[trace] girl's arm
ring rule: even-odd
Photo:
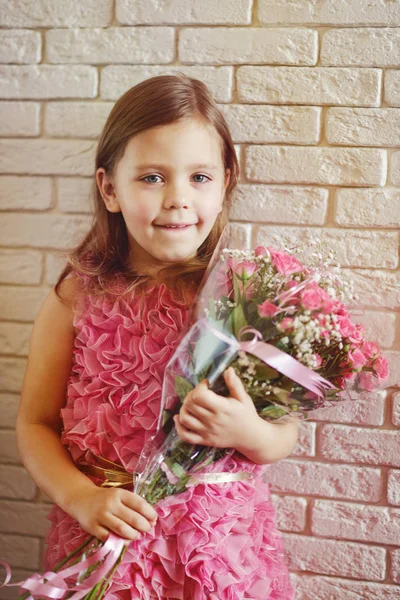
[[[30,344],[29,357],[24,379],[16,428],[18,449],[23,463],[38,486],[57,504],[80,523],[85,530],[104,541],[110,530],[128,539],[137,539],[139,533],[150,530],[149,520],[157,517],[156,511],[142,498],[128,490],[99,488],[75,466],[68,451],[61,441],[61,425],[60,410],[65,405],[67,384],[71,370],[74,339],[73,316],[70,300],[73,296],[75,284],[71,278],[64,281],[61,287],[62,294],[67,300],[65,304],[60,300],[53,289],[46,298],[35,321]]]
[[[89,490],[94,484],[75,467],[70,455],[60,439],[61,427],[60,410],[65,405],[67,381],[71,370],[74,333],[72,322],[72,312],[69,306],[60,301],[54,290],[51,290],[44,302],[35,321],[30,344],[28,361],[23,384],[16,428],[18,449],[23,463],[30,474],[37,484],[51,499],[68,512],[71,498],[77,490]],[[71,280],[66,279],[62,290],[73,293]]]
[[[299,423],[295,421],[283,423],[275,423],[266,421],[259,417],[258,427],[254,428],[252,438],[248,440],[247,445],[235,448],[250,460],[258,464],[264,464],[276,462],[289,456],[292,452],[297,444]]]

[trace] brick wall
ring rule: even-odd
[[[15,581],[40,567],[48,503],[21,466],[16,447],[14,425],[33,319],[62,265],[54,252],[78,240],[89,226],[89,186],[96,139],[115,100],[128,88],[149,76],[178,70],[206,81],[227,118],[240,159],[242,175],[232,216],[239,237],[251,245],[288,235],[295,241],[321,236],[336,248],[342,265],[351,270],[366,311],[360,318],[373,338],[380,341],[393,368],[389,389],[339,409],[323,409],[314,420],[301,424],[299,441],[291,457],[270,467],[268,472],[279,529],[283,531],[288,561],[299,600],[365,598],[400,599],[400,394],[398,388],[400,367],[398,226],[400,207],[400,0],[320,0],[228,0],[177,0],[161,2],[157,0],[0,0],[0,206],[2,219],[0,257],[0,558],[13,564]],[[15,590],[0,590],[0,600],[16,597]]]

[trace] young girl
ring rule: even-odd
[[[51,569],[91,534],[104,541],[111,531],[131,541],[105,598],[177,600],[293,599],[293,592],[284,558],[282,535],[276,528],[269,487],[262,477],[268,464],[290,455],[297,441],[297,424],[269,424],[259,417],[237,374],[228,369],[224,374],[231,398],[218,397],[203,381],[186,398],[176,423],[178,433],[185,442],[236,449],[235,454],[206,468],[209,473],[225,473],[224,482],[209,478],[180,494],[168,497],[153,507],[132,491],[135,466],[145,442],[156,433],[164,368],[190,323],[190,308],[210,258],[226,222],[239,171],[235,150],[226,122],[206,86],[198,80],[180,74],[153,77],[133,87],[116,103],[100,136],[96,158],[95,213],[92,228],[80,246],[72,252],[55,288],[50,291],[35,321],[17,424],[18,446],[23,463],[40,488],[54,501],[46,541],[45,569]]]

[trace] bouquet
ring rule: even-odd
[[[376,343],[367,340],[362,326],[352,322],[347,306],[355,299],[350,283],[344,279],[331,251],[324,257],[323,248],[312,243],[307,246],[281,250],[271,247],[258,246],[255,250],[240,250],[229,248],[230,232],[229,226],[224,232],[210,262],[192,314],[192,326],[183,338],[165,371],[157,433],[144,447],[137,465],[137,475],[134,491],[153,505],[168,496],[183,492],[189,486],[201,481],[202,472],[207,466],[236,451],[231,448],[219,448],[188,444],[180,439],[175,428],[173,418],[178,413],[187,394],[205,378],[216,393],[227,397],[228,391],[222,375],[227,366],[232,366],[240,377],[261,418],[277,422],[308,419],[313,410],[351,398],[353,390],[360,393],[381,387],[388,374],[388,365]],[[89,600],[100,599],[106,591],[129,542],[112,534],[104,544],[92,537],[61,563],[53,572],[31,578],[17,585],[29,590],[25,597],[51,597],[68,598]],[[73,584],[67,584],[65,580],[76,574]]]

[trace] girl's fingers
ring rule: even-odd
[[[103,525],[108,529],[121,537],[125,539],[132,540],[138,540],[141,536],[141,532],[124,521],[116,516],[111,514],[107,514]]]
[[[144,498],[128,490],[120,489],[121,494],[120,498],[121,504],[142,516],[145,520],[150,521],[156,520],[159,516],[153,506],[147,502]],[[115,512],[117,512],[117,508]]]
[[[204,430],[205,426],[203,422],[203,418],[208,419],[212,413],[203,410],[203,415],[201,414],[202,410],[201,407],[196,410],[196,407],[191,408],[190,412],[185,406],[181,410],[179,415],[181,424],[185,426],[186,428],[194,430]]]
[[[152,527],[148,519],[143,516],[139,513],[122,504],[115,513],[114,515],[126,523],[133,528],[143,533],[147,533]]]

